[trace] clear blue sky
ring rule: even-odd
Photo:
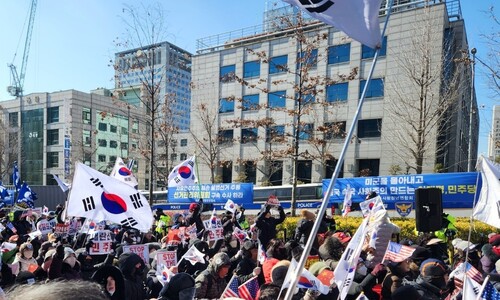
[[[113,71],[108,63],[118,49],[113,43],[114,39],[124,33],[123,23],[120,18],[124,4],[140,5],[141,1],[124,0],[118,1],[94,0],[39,0],[36,15],[24,87],[25,93],[42,92],[52,92],[60,90],[74,89],[86,92],[98,87],[113,87]],[[169,41],[193,53],[196,52],[196,39],[261,24],[267,1],[263,0],[186,0],[182,1],[162,1],[164,7]],[[10,71],[6,64],[13,62],[14,54],[18,52],[14,64],[20,69],[26,29],[25,25],[31,0],[0,0],[0,100],[13,99],[5,90],[10,83]],[[463,17],[466,23],[469,46],[477,48],[479,57],[485,58],[487,50],[484,42],[479,35],[490,33],[494,25],[484,12],[495,3],[499,6],[498,0],[461,0]],[[487,139],[491,124],[492,105],[497,104],[491,97],[478,66],[476,83],[481,122],[479,154],[487,152]],[[500,7],[496,7],[497,16],[500,16]],[[153,1],[144,0],[147,4]]]

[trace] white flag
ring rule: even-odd
[[[231,199],[228,199],[224,207],[224,209],[234,214],[235,213],[236,205]]]
[[[188,185],[194,185],[196,182],[196,176],[194,170],[195,160],[195,156],[192,156],[180,164],[175,167],[174,168],[169,175],[168,180],[168,186],[171,187],[181,186]]]
[[[121,157],[117,157],[115,163],[113,170],[111,172],[110,176],[121,181],[126,183],[131,186],[135,188],[138,184],[137,180],[131,171],[123,161]]]
[[[283,1],[295,6],[308,13],[313,17],[337,28],[346,33],[347,35],[363,44],[374,49],[381,44],[381,39],[379,21],[379,12],[382,0],[290,0],[283,0]]]
[[[66,183],[63,182],[57,175],[53,174],[52,175],[54,179],[55,179],[59,186],[62,190],[64,192],[68,191],[70,187],[70,185]]]
[[[372,215],[376,212],[380,210],[385,210],[385,207],[380,196],[376,196],[376,197],[370,199],[362,202],[359,204],[361,210],[364,217],[367,217],[371,213]]]
[[[352,238],[343,254],[334,271],[334,279],[339,291],[340,298],[343,300],[346,298],[350,285],[351,286],[358,263],[359,258],[367,231],[367,225],[369,218],[364,218],[363,221]]]
[[[201,252],[193,245],[189,249],[182,257],[179,261],[178,264],[179,264],[182,259],[186,259],[187,260],[193,265],[194,265],[199,262],[200,263],[204,264],[205,263],[204,254]]]
[[[474,218],[497,228],[500,228],[500,200],[498,196],[500,195],[500,170],[499,166],[493,163],[483,156],[481,158],[478,166],[482,177],[482,185],[478,202],[474,208],[473,213]]]
[[[476,299],[480,294],[481,289],[481,285],[474,280],[469,277],[470,276],[466,276],[464,277],[463,294],[463,299]]]
[[[346,217],[351,210],[352,202],[352,196],[354,192],[354,189],[351,188],[349,184],[347,184],[345,191],[345,195],[343,204],[342,209],[342,216],[345,217]]]
[[[127,184],[97,171],[81,163],[77,163],[73,181],[72,188],[68,197],[68,205],[67,212],[68,216],[74,216],[85,217],[98,222],[103,221],[108,221],[135,228],[143,232],[150,230],[154,220],[152,212],[147,200],[135,189]]]

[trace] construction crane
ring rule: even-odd
[[[16,66],[12,63],[7,65],[10,69],[11,73],[11,85],[7,87],[7,90],[11,96],[22,97],[23,93],[23,88],[26,69],[29,54],[31,39],[33,28],[36,9],[38,0],[32,0],[30,8],[30,12],[29,16],[26,36],[23,55],[20,72],[18,73]]]

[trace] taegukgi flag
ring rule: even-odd
[[[135,228],[143,232],[147,232],[151,227],[153,223],[153,217],[152,212],[147,200],[135,189],[129,185],[97,171],[81,163],[77,163],[71,190],[68,199],[67,216],[74,216],[85,217],[97,222],[104,221],[108,221]]]
[[[379,12],[382,0],[283,0],[283,1],[295,6],[306,12],[315,18],[339,29],[346,33],[347,35],[365,45],[375,49],[381,45],[381,37],[379,23]]]
[[[480,170],[482,179],[482,185],[478,202],[476,204],[473,210],[473,216],[474,218],[497,228],[500,228],[500,167],[490,161],[486,157],[481,157],[477,168]]]
[[[168,180],[168,186],[171,187],[190,185],[194,185],[196,182],[196,176],[194,170],[195,160],[195,156],[192,156],[175,167],[173,169],[169,175]]]
[[[138,184],[137,180],[131,171],[124,162],[122,158],[117,156],[113,170],[111,172],[110,176],[121,181],[126,183],[131,186],[135,188]]]

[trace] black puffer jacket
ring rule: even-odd
[[[142,277],[145,267],[145,265],[141,257],[134,253],[122,253],[119,258],[119,268],[123,274],[125,285],[125,300],[140,300],[147,299],[147,295]],[[139,268],[136,268],[136,265],[139,265]]]

